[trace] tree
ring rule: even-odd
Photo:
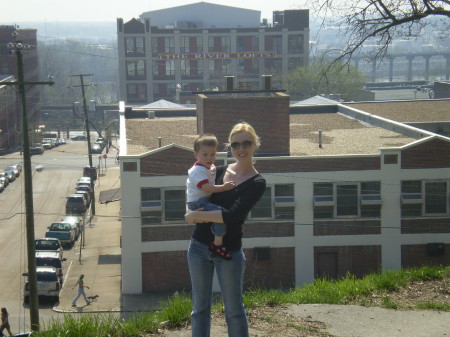
[[[344,100],[353,100],[362,87],[364,83],[363,75],[353,66],[344,62],[338,62],[328,61],[323,63],[322,58],[313,62],[306,66],[299,67],[284,75],[284,82],[286,86],[287,93],[295,100],[303,100],[321,94],[329,95],[330,94],[340,94]]]
[[[374,56],[381,57],[385,55],[389,46],[394,39],[409,39],[418,37],[424,27],[433,25],[436,33],[443,37],[449,37],[450,19],[450,0],[356,0],[352,1],[332,0],[322,0],[317,2],[311,1],[311,8],[316,14],[327,18],[323,22],[322,27],[332,25],[340,28],[345,37],[346,44],[340,57],[342,59],[352,55],[360,49],[362,45],[368,42],[377,45]]]

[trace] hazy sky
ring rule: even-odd
[[[144,12],[199,2],[194,0],[131,0],[118,1],[110,0],[0,0],[0,24],[9,23],[29,22],[76,21],[104,21],[115,22],[116,18],[120,17],[127,21],[133,17],[137,17]],[[273,11],[277,10],[305,8],[306,0],[277,0],[273,1],[265,0],[210,0],[206,2],[262,11],[262,18],[267,18],[271,21]]]

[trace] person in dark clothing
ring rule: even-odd
[[[9,315],[6,308],[2,307],[4,308],[1,308],[1,321],[0,336],[4,336],[3,331],[6,329],[11,337],[13,335],[10,329],[9,319]]]
[[[264,192],[266,187],[265,179],[258,173],[253,164],[253,155],[261,143],[252,125],[244,122],[235,125],[232,129],[229,136],[229,146],[236,161],[229,165],[217,167],[215,184],[222,184],[233,181],[236,186],[230,190],[212,194],[210,200],[215,204],[222,206],[224,210],[206,211],[199,210],[186,212],[185,218],[188,223],[196,224],[188,251],[188,262],[192,286],[193,309],[191,315],[193,337],[210,337],[213,274],[216,269],[224,304],[229,337],[249,337],[247,318],[243,302],[243,277],[245,266],[245,258],[242,248],[242,227],[249,212],[260,199]],[[233,259],[225,260],[210,254],[209,244],[214,238],[210,228],[210,222],[226,224],[227,231],[223,238],[223,244],[231,255]]]

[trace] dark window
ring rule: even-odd
[[[425,182],[425,214],[447,214],[447,183],[442,181],[443,182]]]
[[[336,196],[336,212],[337,216],[341,216],[358,215],[358,188],[356,184],[350,185],[337,185]]]
[[[123,162],[123,171],[131,171],[136,172],[137,170],[137,163],[135,162]]]

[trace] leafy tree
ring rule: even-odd
[[[364,84],[364,79],[362,74],[353,66],[344,62],[334,62],[332,61],[322,62],[322,59],[318,59],[306,66],[299,67],[284,75],[284,81],[287,92],[293,100],[301,100],[322,94],[326,95],[333,94],[340,94],[343,100],[353,100]]]
[[[321,17],[325,17],[322,27],[338,26],[345,41],[341,59],[354,54],[366,41],[378,46],[373,56],[384,56],[389,46],[394,39],[410,39],[418,37],[425,27],[433,25],[434,32],[442,37],[448,37],[450,25],[450,0],[356,0],[352,1],[332,0],[310,1],[311,10]]]

